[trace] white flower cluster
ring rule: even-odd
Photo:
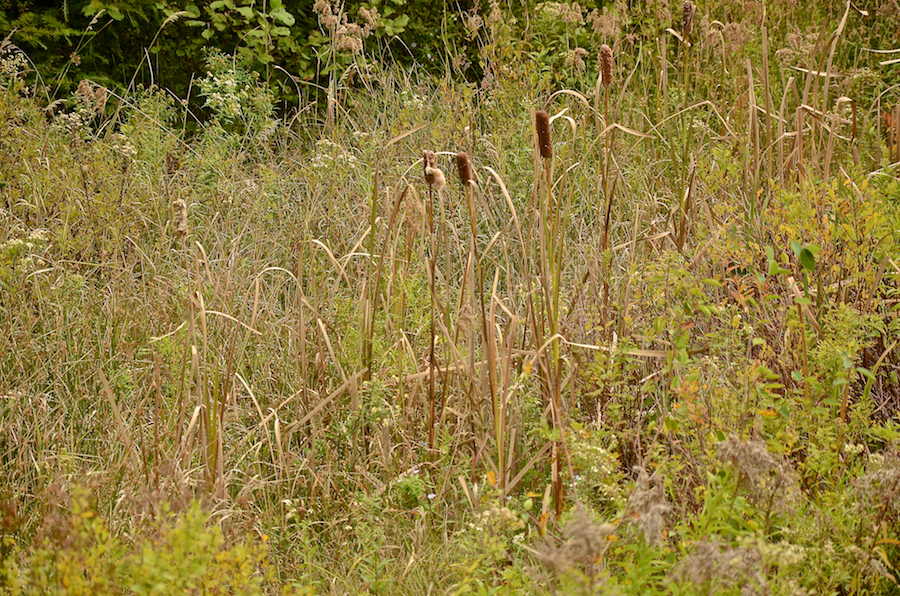
[[[352,168],[357,165],[359,160],[353,155],[348,152],[340,145],[328,139],[321,139],[316,142],[316,152],[309,162],[310,167],[317,170],[323,170],[328,169],[340,163],[342,163]]]
[[[126,158],[132,158],[137,154],[137,150],[131,143],[128,138],[121,134],[116,134],[113,136],[113,140],[111,147],[115,152]]]
[[[481,515],[475,527],[479,530],[488,529],[493,532],[500,532],[509,530],[514,531],[520,530],[525,527],[524,523],[515,512],[508,508],[499,506],[495,504],[481,513]]]
[[[786,541],[772,543],[761,537],[757,536],[748,536],[739,540],[740,546],[749,550],[756,549],[766,562],[786,568],[791,568],[800,565],[806,558],[806,549],[799,545]]]
[[[12,273],[16,275],[26,275],[44,265],[44,260],[36,253],[46,248],[48,242],[46,230],[40,229],[31,230],[24,238],[13,238],[0,245],[0,270],[7,274]],[[7,265],[11,269],[6,269]]]
[[[416,110],[420,110],[424,109],[425,103],[424,98],[414,93],[403,92],[401,95],[402,103],[405,108],[412,108]]]
[[[218,75],[208,72],[206,77],[199,82],[202,92],[206,98],[205,106],[212,110],[220,118],[227,121],[232,121],[243,116],[243,106],[250,100],[246,87],[240,86],[236,78],[232,75]]]
[[[18,78],[24,73],[27,68],[28,64],[24,54],[17,53],[8,53],[0,59],[0,85]]]

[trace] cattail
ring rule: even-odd
[[[550,121],[548,113],[544,109],[535,113],[535,127],[537,135],[540,154],[543,159],[550,159],[552,156],[552,148],[550,128]]]
[[[177,198],[172,203],[172,220],[175,233],[183,240],[188,233],[187,212],[186,204],[183,199]]]
[[[425,150],[423,152],[424,178],[426,183],[430,185],[434,184],[434,176],[432,172],[436,165],[436,156],[433,151]]]
[[[601,79],[602,83],[605,87],[609,87],[612,81],[613,63],[613,56],[612,49],[607,44],[603,44],[599,51],[599,60],[601,75]]]
[[[442,171],[436,167],[436,155],[433,151],[425,150],[423,152],[424,178],[426,182],[436,190],[439,190],[446,185],[446,180]]]
[[[433,186],[435,190],[439,190],[446,185],[446,179],[441,169],[435,168],[429,168],[430,173],[433,178]]]
[[[685,41],[688,41],[692,33],[695,8],[694,3],[688,0],[683,3],[682,26],[682,35]]]
[[[463,186],[467,186],[473,180],[469,158],[465,152],[459,152],[456,157],[456,159],[459,176]]]

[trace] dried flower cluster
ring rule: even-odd
[[[631,512],[634,523],[640,529],[647,544],[657,546],[662,543],[666,517],[672,508],[667,501],[661,479],[656,475],[650,476],[644,468],[638,468],[638,477],[627,506]]]
[[[775,53],[777,59],[782,62],[801,62],[809,60],[817,51],[821,35],[815,31],[804,34],[799,29],[795,29],[786,35],[785,39],[787,43],[787,47],[777,50]]]
[[[900,520],[900,452],[894,451],[880,457],[872,456],[870,459],[869,468],[866,474],[855,481],[854,488],[860,508],[864,510],[868,509],[872,513],[890,519]]]
[[[602,570],[599,563],[603,554],[608,547],[616,529],[612,524],[601,524],[594,521],[580,506],[562,530],[563,540],[560,544],[547,543],[539,552],[539,559],[556,574],[562,575],[574,570],[574,575],[591,579],[597,588],[596,577]]]
[[[380,15],[375,7],[370,9],[360,8],[358,12],[359,22],[350,22],[342,8],[328,0],[316,0],[313,7],[314,12],[318,15],[319,24],[333,36],[334,46],[337,51],[356,54],[362,52],[364,39],[369,37],[377,28]]]
[[[614,41],[618,40],[621,34],[621,20],[627,12],[627,5],[621,0],[617,0],[611,13],[608,6],[605,6],[601,9],[595,9],[589,14],[587,19],[591,26],[593,32],[603,37],[604,40],[611,39]]]
[[[792,469],[784,459],[768,451],[764,442],[758,439],[749,440],[745,442],[736,437],[731,437],[718,445],[718,456],[720,460],[731,465],[739,473],[739,486],[747,492],[750,499],[758,505],[770,503],[785,512],[790,511],[792,504],[799,498],[800,491]]]
[[[584,48],[578,47],[573,50],[566,53],[565,62],[566,66],[573,69],[578,73],[582,73],[585,71],[586,65],[584,58],[588,57],[588,52]]]
[[[696,543],[692,553],[677,565],[673,574],[675,580],[681,582],[687,581],[695,586],[704,588],[704,593],[714,594],[727,592],[739,587],[741,595],[768,594],[768,586],[762,566],[762,557],[756,549],[742,547],[734,548],[714,540]]]
[[[81,80],[76,91],[76,95],[81,97],[84,104],[85,109],[93,113],[100,113],[105,106],[108,98],[108,92],[106,88],[102,86],[92,87],[91,83],[87,80]]]
[[[568,24],[580,25],[583,21],[583,13],[582,9],[578,3],[546,2],[541,2],[535,6],[536,12],[549,20],[558,21]]]

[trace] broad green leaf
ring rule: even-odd
[[[293,15],[286,10],[282,8],[276,8],[269,13],[269,16],[274,20],[280,22],[289,27],[295,25],[295,19]]]

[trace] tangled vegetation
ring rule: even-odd
[[[382,28],[383,8],[352,14],[324,0],[314,6],[323,48],[320,85],[295,87],[296,103],[289,110],[269,74],[279,64],[248,43],[232,53],[208,51],[187,96],[162,88],[86,79],[60,97],[10,36],[0,52],[0,594],[897,594],[900,556],[900,235],[900,112],[891,51],[897,43],[900,8],[894,0],[868,3],[657,2],[590,8],[554,1],[510,10],[496,2],[451,16],[464,25],[467,49],[444,47],[442,75],[398,69],[363,42]]]

